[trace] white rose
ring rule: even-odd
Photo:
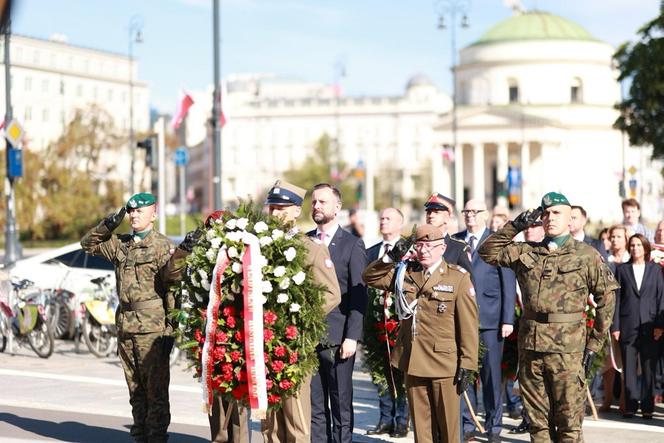
[[[231,293],[227,293],[229,294],[224,294],[224,298],[229,301],[233,301],[235,300],[235,296]]]
[[[236,219],[231,219],[225,223],[225,227],[228,229],[232,230],[235,229],[237,221]]]
[[[295,303],[291,304],[289,309],[291,313],[292,312],[298,312],[300,310],[301,306],[299,304]]]
[[[300,285],[303,283],[306,277],[306,275],[304,272],[300,271],[292,277],[292,280],[296,283],[294,284]]]
[[[269,229],[267,224],[262,221],[260,221],[254,225],[254,231],[257,233],[261,233],[268,230]]]
[[[238,229],[245,230],[246,227],[248,223],[248,219],[246,218],[240,218],[239,220],[238,218],[236,225]]]
[[[217,249],[221,246],[222,240],[220,237],[216,237],[210,240],[212,249],[213,248],[217,248]]]
[[[287,289],[290,285],[290,279],[287,277],[285,277],[285,278],[281,280],[279,284],[279,288],[283,290]]]
[[[273,275],[276,277],[280,277],[284,276],[286,272],[286,268],[283,266],[277,266],[273,271]]]
[[[272,243],[273,239],[269,236],[262,236],[264,237],[260,237],[259,242],[260,246],[263,247],[268,245]]]
[[[197,302],[199,302],[199,303],[203,301],[203,299],[201,295],[197,293],[194,294],[194,295]]]
[[[263,255],[259,255],[256,261],[258,265],[261,269],[266,267],[269,264],[268,261]]]
[[[191,276],[191,282],[194,287],[200,287],[200,283],[197,281],[196,276],[197,275],[193,274]]]
[[[284,233],[283,231],[278,229],[274,229],[272,232],[272,239],[275,240],[279,239],[280,238],[284,235]]]
[[[229,258],[234,258],[239,256],[238,251],[236,247],[232,246],[228,249],[228,254]]]
[[[210,289],[210,283],[206,280],[202,280],[201,283],[202,288],[207,291],[211,290]]]
[[[378,299],[378,301],[379,305],[383,305],[384,301],[384,297],[382,296],[381,295]]]
[[[280,303],[286,303],[288,300],[289,299],[288,294],[284,293],[280,293],[279,295],[278,293],[277,302]]]
[[[264,293],[270,293],[273,289],[272,284],[268,281],[262,281],[261,284],[261,292]]]
[[[208,261],[212,262],[216,260],[217,252],[217,250],[213,249],[208,249],[205,254]]]
[[[284,253],[284,255],[287,261],[291,262],[296,256],[297,253],[294,247],[289,247]]]
[[[242,265],[238,262],[234,262],[232,265],[232,271],[236,274],[238,274],[242,272]]]
[[[267,298],[265,296],[261,295],[260,295],[258,299],[260,303],[261,304],[265,304],[267,302]]]
[[[386,300],[386,304],[388,308],[389,307],[392,306],[393,302],[392,298],[390,297],[389,296]]]
[[[231,241],[236,242],[237,242],[241,241],[242,237],[242,232],[238,231],[233,231],[226,234],[226,238]]]
[[[216,233],[215,229],[209,229],[206,233],[206,238],[211,241],[213,238],[217,237],[217,233]]]
[[[201,278],[201,281],[206,281],[208,280],[208,276],[205,270],[199,269],[198,272]]]

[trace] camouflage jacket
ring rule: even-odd
[[[112,234],[102,222],[87,233],[81,240],[81,245],[88,254],[103,256],[114,264],[118,292],[120,304],[116,313],[116,324],[119,335],[154,332],[172,333],[172,329],[166,320],[167,310],[173,307],[173,297],[164,281],[163,270],[173,251],[173,243],[165,236],[153,230],[141,242],[134,242],[132,234]]]
[[[519,323],[519,348],[533,351],[562,353],[583,352],[585,348],[597,352],[601,347],[611,323],[615,305],[615,290],[619,287],[613,275],[599,253],[591,245],[569,238],[559,249],[549,250],[544,243],[518,242],[511,241],[518,232],[510,222],[501,229],[488,237],[479,249],[479,254],[488,264],[509,267],[515,272],[522,293],[524,314]],[[591,292],[597,305],[594,324],[588,335],[584,313],[588,298]]]

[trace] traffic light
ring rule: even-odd
[[[157,170],[157,162],[158,162],[156,150],[156,145],[155,141],[153,137],[149,137],[137,142],[136,148],[145,149],[146,153],[146,164],[152,169]]]

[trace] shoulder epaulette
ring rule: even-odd
[[[464,240],[460,239],[450,236],[449,238],[454,241],[464,246],[468,246],[466,242]]]
[[[448,263],[448,266],[449,268],[457,270],[463,273],[463,274],[467,274],[468,272],[466,269],[456,264]]]

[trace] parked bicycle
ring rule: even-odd
[[[116,351],[117,347],[117,333],[115,323],[115,313],[119,303],[117,295],[109,279],[109,275],[90,280],[96,287],[91,297],[81,303],[82,316],[81,331],[83,339],[91,353],[100,358],[107,357]]]
[[[27,279],[19,280],[12,279],[9,293],[0,298],[0,352],[4,352],[11,336],[15,339],[15,343],[20,346],[28,344],[39,357],[47,358],[52,355],[54,348],[54,339],[53,332],[47,320],[45,306],[47,293],[37,288]]]

